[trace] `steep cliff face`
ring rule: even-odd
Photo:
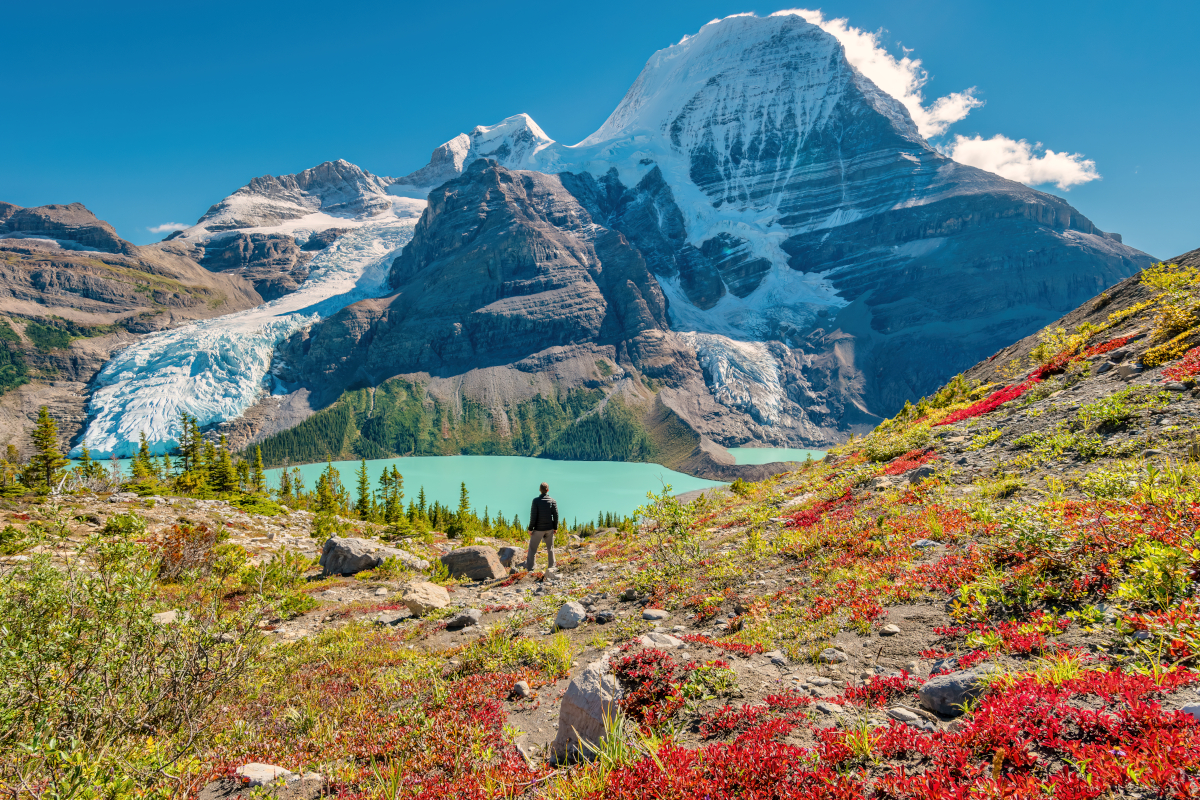
[[[676,356],[663,357],[662,351],[674,348],[662,338],[668,327],[665,300],[643,257],[618,233],[600,226],[556,176],[508,170],[480,159],[461,176],[434,191],[412,239],[392,265],[388,283],[398,291],[390,297],[354,304],[289,343],[288,353],[306,384],[338,390],[358,382],[377,383],[395,374],[420,373],[445,377],[474,369],[510,365],[534,355],[584,345],[615,347],[629,364],[649,374],[671,374],[679,369]]]

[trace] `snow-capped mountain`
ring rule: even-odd
[[[346,387],[402,375],[447,384],[498,414],[531,391],[591,386],[598,357],[653,379],[659,400],[691,428],[726,445],[749,441],[822,445],[869,426],[897,407],[1151,262],[1060,199],[948,159],[923,140],[904,106],[853,68],[836,38],[797,16],[739,16],[716,21],[651,57],[623,100],[597,131],[575,146],[555,142],[525,113],[456,136],[435,150],[427,166],[400,179],[379,178],[345,162],[331,162],[295,176],[257,179],[218,205],[179,237],[181,245],[201,247],[215,269],[251,253],[289,269],[285,248],[260,237],[290,237],[298,251],[322,231],[353,229],[357,242],[381,236],[392,259],[401,241],[386,211],[405,197],[437,198],[387,277],[360,283],[346,297],[331,297],[344,283],[314,281],[320,254],[298,290],[282,279],[259,288],[291,292],[274,301],[292,313],[319,301],[321,323],[305,318],[278,327],[255,319],[255,356],[233,344],[209,362],[132,358],[123,399],[105,402],[104,434],[88,441],[119,447],[163,403],[153,375],[188,375],[161,384],[182,395],[207,381],[239,386],[201,418],[215,422],[249,406],[277,343],[288,340],[273,370],[331,401]],[[625,248],[632,248],[656,281],[666,314],[655,314],[656,302]],[[350,270],[386,270],[389,261],[373,255]],[[190,338],[159,346],[159,353],[197,345]],[[256,364],[245,381],[231,377],[243,362]],[[603,277],[609,268],[639,289]],[[392,292],[386,300],[351,301]],[[243,322],[222,329],[242,335]]]

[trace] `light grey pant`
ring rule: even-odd
[[[553,546],[555,530],[547,530],[545,531],[530,531],[530,538],[527,558],[525,566],[527,571],[531,571],[534,566],[536,554],[540,543],[544,540],[546,544],[546,548],[548,557],[548,567],[552,569],[555,565],[555,558]]]

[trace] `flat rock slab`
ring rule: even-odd
[[[437,609],[449,607],[450,603],[449,593],[444,587],[428,582],[421,582],[410,585],[403,596],[402,600],[412,615],[418,617]]]
[[[663,609],[646,608],[643,612],[642,617],[644,620],[655,621],[660,621],[666,619],[670,616],[669,612]]]

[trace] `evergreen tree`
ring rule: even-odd
[[[213,456],[216,463],[210,466],[210,472],[211,482],[216,491],[224,493],[234,492],[238,488],[237,479],[237,472],[228,449],[226,437],[222,434],[220,438],[219,447],[214,449]]]
[[[53,489],[59,472],[69,463],[59,451],[57,424],[46,406],[41,406],[32,437],[35,450],[30,462],[37,484]]]
[[[360,519],[370,520],[372,516],[372,507],[371,484],[368,476],[366,460],[362,458],[357,474],[357,500],[355,509]]]
[[[249,489],[251,484],[250,467],[249,463],[243,459],[239,459],[236,463],[237,485],[237,490],[245,491]]]
[[[289,471],[286,467],[281,470],[279,493],[279,497],[284,500],[292,500],[292,483],[290,477]]]
[[[316,507],[318,512],[338,513],[342,510],[345,503],[345,490],[340,478],[340,474],[330,461],[318,480],[316,490]]]
[[[423,486],[421,486],[419,491],[418,500],[418,510],[423,516],[426,512],[427,504],[425,491]]]
[[[78,463],[75,468],[76,473],[82,478],[86,480],[92,478],[95,467],[95,463],[91,457],[89,448],[82,446],[81,456]]]
[[[254,493],[262,494],[266,493],[266,483],[264,467],[262,458],[261,447],[256,446],[253,466],[251,474],[251,486]],[[286,475],[286,467],[284,471]]]
[[[170,479],[172,474],[172,467],[170,459],[166,452],[164,452],[159,460],[159,475],[160,479],[165,481]]]
[[[140,434],[140,445],[131,462],[131,475],[135,483],[142,483],[150,480],[154,477],[155,465],[144,430]]]

